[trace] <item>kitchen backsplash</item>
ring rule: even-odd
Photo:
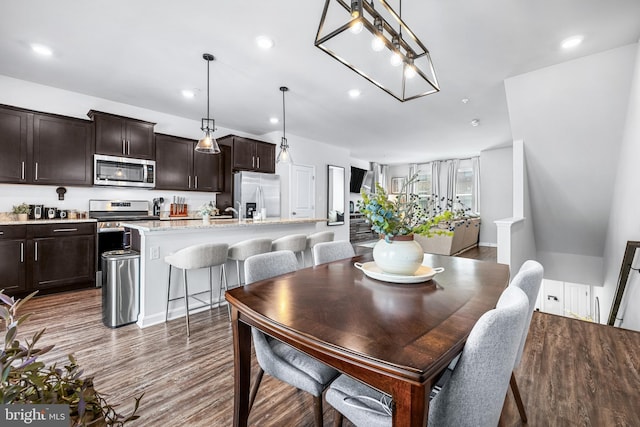
[[[113,200],[117,199],[136,200],[149,200],[149,209],[152,210],[152,200],[159,197],[163,197],[165,201],[161,208],[161,214],[168,213],[173,196],[185,197],[185,202],[189,207],[189,211],[195,211],[204,203],[215,199],[215,193],[187,192],[164,190],[146,190],[126,188],[122,189],[109,187],[100,188],[96,187],[65,187],[67,191],[64,200],[59,200],[56,191],[57,186],[50,186],[15,184],[0,184],[0,213],[11,212],[13,206],[21,203],[34,204],[41,204],[47,207],[54,207],[66,210],[88,211],[89,199],[98,199]]]

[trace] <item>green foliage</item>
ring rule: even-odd
[[[17,338],[18,326],[27,321],[30,315],[18,316],[18,309],[36,294],[35,292],[20,300],[9,297],[0,289],[0,316],[6,328],[3,342],[4,346],[0,358],[1,385],[0,390],[0,404],[16,403],[43,404],[69,404],[72,426],[121,426],[140,417],[136,415],[142,395],[135,399],[135,407],[131,414],[125,416],[118,413],[94,387],[92,377],[82,378],[83,373],[72,354],[68,356],[69,362],[62,369],[55,365],[47,366],[36,359],[51,350],[54,346],[37,347],[37,343],[46,329],[36,332],[30,342],[28,338],[23,345]]]
[[[12,211],[13,214],[28,214],[30,211],[29,205],[25,203],[21,203],[23,204],[15,205],[13,206]]]
[[[215,203],[212,201],[208,201],[210,202],[205,203],[199,207],[198,212],[198,214],[202,216],[206,215],[210,215],[211,216],[216,215],[219,211],[216,207]]]
[[[415,194],[409,194],[407,188],[419,178],[416,173],[404,184],[399,195],[395,197],[389,197],[386,190],[377,182],[375,194],[368,194],[363,190],[361,194],[363,199],[358,202],[358,210],[364,214],[374,231],[385,237],[388,242],[395,236],[418,234],[429,237],[435,235],[452,234],[448,227],[452,220],[465,217],[468,210],[458,202],[461,207],[454,211],[452,201],[447,201],[446,208],[442,209],[439,204],[444,201],[434,196],[430,197],[426,208],[421,206],[419,196]],[[444,229],[436,228],[439,224],[447,224]]]

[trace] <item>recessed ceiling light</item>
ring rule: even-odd
[[[273,40],[269,37],[262,35],[257,37],[256,38],[256,44],[262,49],[266,50],[271,49],[274,45],[275,44]]]
[[[562,48],[567,49],[573,48],[581,44],[584,39],[584,36],[580,35],[576,35],[563,40],[561,44]]]
[[[475,127],[479,126],[480,122],[480,120],[478,119],[474,119],[470,122],[471,126]]]
[[[352,89],[348,91],[348,95],[352,98],[357,98],[361,95],[361,91],[358,89]]]
[[[195,97],[195,91],[186,89],[185,89],[181,91],[183,97],[189,99],[191,99]]]
[[[52,56],[53,52],[50,48],[44,45],[38,44],[31,44],[31,49],[36,53],[42,56]]]
[[[279,119],[276,117],[271,117],[269,120],[271,124],[275,124],[279,123]]]
[[[464,98],[462,100],[461,98],[461,102],[464,104],[467,104],[469,102],[469,98]]]

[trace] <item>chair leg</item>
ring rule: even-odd
[[[323,414],[322,395],[318,396],[313,396],[314,418],[315,423],[315,427],[322,427],[323,425]]]
[[[343,417],[342,413],[341,413],[336,410],[334,410],[334,427],[342,427],[343,421]]]
[[[220,290],[219,295],[218,306],[219,308],[222,302],[222,292],[223,288],[226,292],[228,289],[228,284],[225,264],[221,264],[220,285]],[[230,306],[227,302],[227,309],[228,313],[229,321],[231,321],[231,313]],[[224,288],[223,286],[224,283]]]
[[[213,307],[213,288],[212,275],[212,271],[213,267],[209,267],[209,273],[208,271],[209,276],[209,280],[210,290],[209,295],[210,293],[210,311]]]
[[[237,279],[237,285],[240,286],[242,285],[241,281],[240,266],[240,261],[238,260],[236,260]]]
[[[165,322],[167,322],[168,318],[169,305],[170,301],[170,289],[171,277],[172,267],[170,263],[169,268],[169,273],[168,278],[169,276],[167,287],[167,298],[166,305],[165,318]]]
[[[264,373],[264,371],[260,366],[254,381],[253,387],[251,388],[249,400],[249,412],[250,412],[254,402],[259,387]]]
[[[512,372],[510,380],[510,384],[516,403],[521,419],[523,423],[527,423],[527,419],[526,412],[524,407],[516,380],[514,373]]]
[[[189,296],[188,292],[187,275],[187,270],[183,268],[184,295],[186,311],[185,315],[186,321],[187,337],[191,336],[190,335],[189,311]]]

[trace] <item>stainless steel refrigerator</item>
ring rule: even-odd
[[[243,218],[253,218],[255,212],[260,212],[265,208],[267,218],[275,218],[281,216],[280,198],[281,192],[279,175],[254,172],[243,172],[234,173],[234,207],[238,208],[239,201]]]

